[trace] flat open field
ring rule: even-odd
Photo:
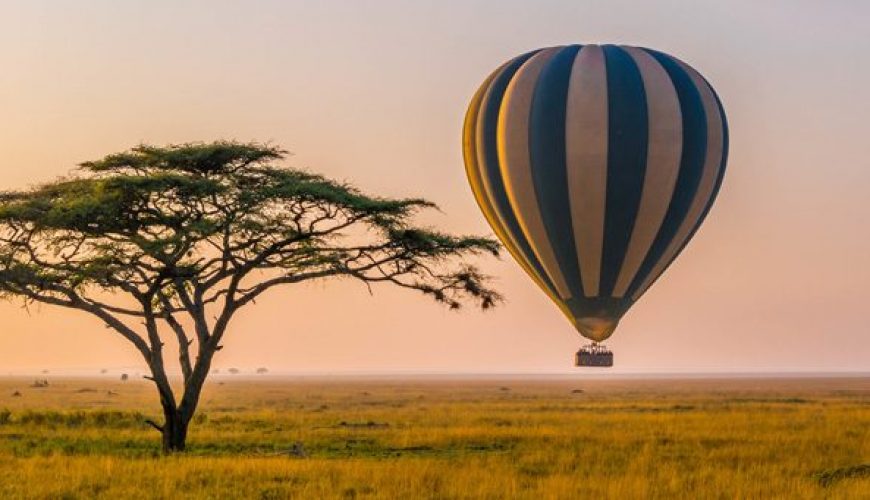
[[[255,379],[223,378],[210,381],[185,454],[163,458],[159,453],[159,437],[142,419],[159,416],[156,395],[148,382],[48,377],[49,388],[31,388],[32,379],[0,379],[0,498],[509,498],[870,498],[870,378],[606,379],[416,379]]]

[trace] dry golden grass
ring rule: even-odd
[[[156,433],[141,422],[145,416],[157,416],[156,398],[147,382],[55,379],[48,388],[28,388],[29,380],[0,380],[0,498],[38,497],[45,498],[623,498],[870,498],[870,474],[861,466],[870,462],[870,381],[864,378],[729,380],[424,380],[408,381],[331,379],[245,381],[231,378],[209,384],[200,415],[192,430],[188,454],[160,457]],[[301,441],[308,456],[302,459],[285,452]]]

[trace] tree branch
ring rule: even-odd
[[[145,419],[144,422],[145,423],[156,429],[156,430],[162,434],[164,429],[164,427],[149,419]]]
[[[193,341],[188,338],[181,324],[175,318],[168,308],[162,311],[162,317],[174,332],[178,343],[179,353],[179,362],[182,372],[184,383],[187,384],[190,378],[192,370],[189,351],[189,347]],[[164,307],[168,305],[168,301],[161,293],[160,297]]]

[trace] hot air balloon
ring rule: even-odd
[[[612,335],[622,317],[678,256],[706,217],[722,182],[728,150],[728,131],[723,107],[714,90],[696,70],[670,55],[646,48],[611,45],[573,45],[539,49],[519,56],[501,65],[485,80],[470,102],[464,125],[463,150],[468,179],[477,202],[497,237],[534,282],[550,297],[581,335],[593,342],[579,351],[575,363],[586,366],[612,366],[612,353],[600,343]]]

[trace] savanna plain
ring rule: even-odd
[[[209,381],[184,454],[161,456],[158,435],[144,420],[160,416],[157,398],[147,381],[100,378],[57,378],[46,374],[47,387],[35,387],[33,378],[0,378],[0,498],[654,498],[870,498],[870,377],[663,378],[513,377],[469,378],[261,377],[219,376]]]

